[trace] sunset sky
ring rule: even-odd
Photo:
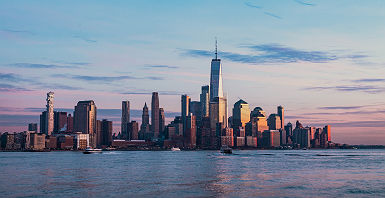
[[[218,56],[222,59],[224,91],[228,94],[230,113],[234,103],[241,98],[249,103],[251,109],[260,105],[268,114],[276,112],[276,106],[281,105],[285,107],[286,123],[298,120],[305,126],[323,126],[330,123],[332,130],[332,138],[334,142],[354,144],[385,144],[385,1],[381,0],[319,0],[315,1],[295,0],[280,1],[276,0],[227,0],[161,1],[157,0],[119,1],[57,1],[53,0],[39,1],[24,1],[2,0],[0,7],[0,132],[26,130],[26,125],[31,122],[38,122],[40,113],[45,105],[45,98],[48,91],[55,91],[55,108],[71,112],[79,100],[94,100],[98,108],[98,119],[106,118],[114,121],[114,131],[119,132],[121,100],[131,101],[132,119],[140,121],[141,110],[145,101],[150,104],[152,91],[159,91],[160,105],[165,109],[169,121],[180,112],[180,94],[189,94],[193,100],[199,100],[200,86],[209,84],[210,62],[214,56],[215,36],[218,40]]]

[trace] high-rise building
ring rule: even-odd
[[[102,127],[101,134],[102,134],[101,137],[102,137],[101,144],[102,146],[106,146],[107,147],[111,145],[112,141],[112,129],[113,131],[112,125],[112,121],[109,121],[105,119],[104,118],[101,122]]]
[[[68,113],[67,120],[67,132],[73,132],[73,118],[70,113],[69,115]]]
[[[281,123],[280,116],[276,114],[270,114],[270,115],[268,119],[268,125],[270,130],[277,130],[281,129]]]
[[[185,147],[190,148],[195,148],[196,146],[196,130],[197,132],[196,123],[196,117],[190,113],[186,118],[186,127],[184,135],[185,143]]]
[[[67,130],[67,112],[56,112],[55,110],[54,115],[54,132],[66,132]]]
[[[282,106],[278,106],[277,109],[277,114],[279,115],[281,123],[280,121],[280,124],[281,127],[283,130],[284,126],[284,108]]]
[[[190,109],[189,111],[190,103],[191,99],[190,98],[188,95],[182,95],[181,98],[181,115],[183,126],[183,135],[185,134],[186,128],[187,123],[186,122],[188,115],[189,117]]]
[[[160,133],[159,126],[160,126],[159,119],[159,99],[158,92],[153,92],[152,95],[151,113],[151,131],[153,134],[153,138],[155,138],[155,139],[159,137],[159,131]]]
[[[211,65],[210,84],[210,100],[212,101],[217,97],[223,98],[223,93],[222,74],[222,70],[221,61],[222,60],[218,59],[217,47],[217,43],[216,41],[215,58],[216,59],[212,59]]]
[[[192,113],[195,117],[196,115],[197,122],[199,119],[200,121],[202,117],[201,108],[201,102],[199,101],[191,101],[189,105],[189,109],[190,113]]]
[[[159,129],[161,134],[163,135],[163,133],[165,129],[165,115],[164,110],[163,108],[159,108]]]
[[[102,141],[103,137],[102,136],[102,121],[98,120],[96,120],[96,135],[95,133],[96,139],[96,144],[98,148],[101,148],[102,146]]]
[[[210,94],[210,90],[208,85],[201,87],[200,101],[201,107],[201,116],[204,117],[208,117],[209,115],[209,110]]]
[[[240,128],[238,127],[245,127],[246,123],[248,123],[250,120],[250,109],[248,103],[241,99],[235,103],[233,109],[233,113],[232,120],[233,120],[232,124],[232,128],[236,131]]]
[[[135,121],[131,121],[131,122],[127,124],[128,138],[129,136],[128,140],[138,140],[138,130],[139,132],[138,123]]]
[[[330,142],[331,142],[331,130],[330,125],[326,125],[324,128],[325,134],[326,132],[327,141]]]
[[[48,134],[47,133],[46,126],[47,118],[46,120],[47,116],[47,111],[43,111],[40,115],[40,133]]]
[[[97,108],[93,100],[88,100],[90,101],[79,101],[75,107],[74,116],[74,131],[79,132],[81,132],[85,134],[90,134],[89,139],[90,137],[90,146],[95,147],[96,147],[96,139],[97,141],[96,132]]]
[[[139,139],[143,139],[146,140],[151,139],[150,132],[149,115],[147,104],[145,102],[144,108],[143,106],[142,117],[142,121],[140,131]]]
[[[226,127],[227,127],[228,118],[227,113],[227,99],[222,97],[215,97],[210,103],[210,107],[209,109],[210,113],[209,118],[210,116],[210,126],[212,130],[216,130],[217,124],[220,123],[221,123],[221,125],[222,129]]]
[[[54,92],[48,92],[47,94],[46,103],[47,101],[46,108],[46,113],[45,126],[45,131],[46,135],[51,135],[54,129]]]
[[[281,143],[280,142],[280,131],[278,130],[266,130],[262,133],[263,135],[263,144],[265,148],[279,147]]]
[[[28,126],[28,131],[32,131],[36,133],[37,133],[37,123],[29,123]]]
[[[122,109],[121,126],[121,133],[123,137],[123,139],[127,139],[128,135],[127,130],[127,125],[130,121],[130,102],[128,101],[122,101]]]

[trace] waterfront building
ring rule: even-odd
[[[89,134],[84,134],[80,132],[76,132],[70,135],[73,137],[74,144],[73,142],[74,149],[79,150],[83,150],[87,148],[88,146],[89,148]]]
[[[135,121],[131,121],[131,122],[127,124],[128,140],[137,140],[139,139],[138,136],[139,129],[138,124],[139,123]]]
[[[102,127],[101,134],[101,143],[102,147],[107,147],[111,145],[112,141],[112,132],[113,130],[112,125],[112,121],[108,121],[107,119],[103,119],[101,122]]]
[[[197,132],[196,123],[196,116],[194,116],[191,112],[190,115],[186,117],[186,127],[184,135],[185,143],[185,147],[188,148],[195,148],[196,146],[196,130]]]
[[[159,138],[160,131],[159,126],[160,126],[159,117],[159,97],[158,92],[153,92],[152,95],[151,112],[151,126],[152,138],[156,139]]]
[[[263,144],[262,142],[264,148],[270,148],[279,147],[281,145],[280,138],[280,131],[278,130],[266,130],[262,133],[263,135]]]
[[[280,119],[280,129],[283,129],[284,127],[284,108],[282,106],[278,106],[277,109],[277,114],[279,115]]]
[[[57,149],[57,137],[55,136],[47,136],[45,140],[46,141],[45,143],[45,147],[48,149],[53,150]]]
[[[234,137],[233,130],[232,128],[224,127],[226,128],[222,129],[221,140],[221,146],[222,146],[226,145],[230,147],[234,147]]]
[[[72,150],[74,147],[74,140],[73,136],[69,135],[62,134],[57,136],[57,148],[63,150]]]
[[[206,85],[201,87],[200,101],[201,107],[201,116],[204,117],[209,117],[209,110],[210,94],[210,90],[209,85]]]
[[[259,143],[258,143],[259,141],[257,137],[250,136],[246,136],[246,145],[249,147],[257,147]],[[260,142],[262,142],[261,140]]]
[[[97,112],[97,108],[93,100],[89,100],[87,101],[79,101],[75,107],[74,116],[74,131],[79,132],[81,132],[85,134],[89,134],[90,144],[91,147],[96,147],[97,142],[96,128]]]
[[[30,133],[30,149],[35,150],[41,150],[45,149],[45,142],[46,134],[36,133]]]
[[[28,131],[34,131],[36,134],[38,131],[37,129],[38,127],[37,123],[29,123],[28,126]]]
[[[130,102],[126,100],[127,101],[122,101],[122,108],[121,125],[121,133],[123,137],[123,139],[128,139],[128,136],[127,125],[130,121]]]
[[[181,98],[181,117],[183,125],[183,135],[184,135],[186,131],[187,121],[186,123],[187,118],[189,115],[190,111],[189,109],[191,100],[189,96],[187,95],[182,95]]]

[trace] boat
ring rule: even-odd
[[[172,151],[181,151],[180,148],[176,147],[172,147],[171,150]]]
[[[88,147],[85,149],[86,150],[82,152],[85,154],[100,153],[102,152],[102,149],[98,149],[90,147]]]
[[[226,145],[224,145],[225,146],[222,146],[220,151],[222,152],[220,153],[231,154],[232,154],[232,149]]]

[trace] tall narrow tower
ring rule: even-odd
[[[127,127],[127,125],[130,121],[130,105],[129,101],[122,101],[122,109],[121,126],[121,132],[123,136],[125,139],[128,138]]]
[[[284,129],[284,108],[282,106],[278,106],[277,108],[277,112],[280,118],[281,126],[281,127],[279,128]]]
[[[221,61],[222,60],[218,59],[217,46],[217,42],[216,40],[215,55],[215,59],[212,59],[211,66],[210,85],[210,101],[214,101],[212,100],[216,97],[223,97],[223,93],[222,76],[222,70]]]
[[[159,99],[158,92],[153,92],[152,95],[151,113],[151,131],[153,134],[153,138],[158,138],[159,136],[159,128],[160,124],[159,119]]]
[[[54,106],[53,108],[54,102],[54,92],[48,92],[47,94],[46,103],[47,101],[46,108],[46,112],[47,110],[46,116],[45,129],[46,135],[51,135],[53,131],[54,127]]]

